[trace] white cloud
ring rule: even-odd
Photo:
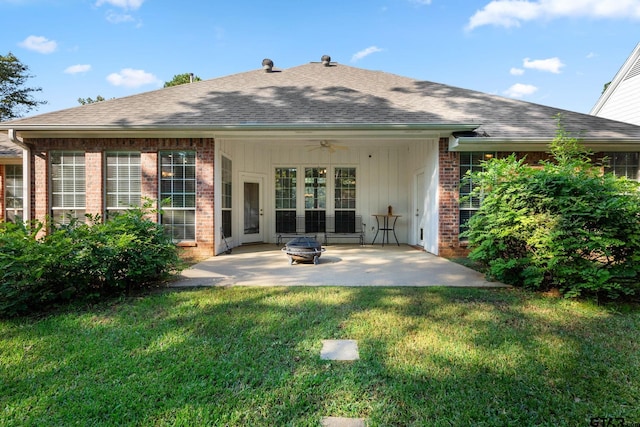
[[[40,36],[36,36],[30,35],[25,40],[19,43],[19,46],[23,47],[27,49],[35,51],[40,53],[47,54],[54,52],[57,48],[57,43],[44,37]]]
[[[410,0],[412,4],[413,3],[421,5],[427,5],[431,4],[431,0]]]
[[[482,9],[477,11],[469,20],[466,29],[470,30],[485,25],[490,25],[506,27],[519,27],[522,22],[540,19],[553,19],[565,17],[614,18],[625,18],[640,19],[640,0],[507,0],[492,0]]]
[[[107,21],[114,24],[117,24],[125,22],[132,22],[136,20],[131,15],[127,14],[120,14],[113,11],[109,11],[106,16]]]
[[[521,98],[534,93],[539,89],[532,85],[518,83],[513,85],[503,93],[507,95],[507,96],[515,98]]]
[[[352,56],[351,61],[352,62],[356,62],[365,57],[370,55],[374,53],[380,52],[383,50],[375,46],[372,46],[358,52]]]
[[[523,67],[530,69],[535,69],[540,71],[544,71],[553,73],[558,74],[561,72],[561,68],[565,66],[558,57],[554,57],[552,58],[536,60],[531,60],[528,58],[523,59]]]
[[[525,72],[525,70],[518,68],[513,67],[513,68],[510,69],[510,74],[513,75],[519,76],[524,74]]]
[[[115,86],[122,86],[130,88],[134,88],[149,84],[161,84],[162,82],[154,75],[143,70],[137,70],[129,68],[125,68],[118,73],[113,73],[107,76],[107,81]]]
[[[70,66],[64,70],[64,73],[71,74],[75,74],[87,72],[91,69],[91,65],[87,64],[79,64],[71,66]]]
[[[586,55],[587,60],[588,59],[591,59],[597,57],[597,54],[593,52],[591,52]]]
[[[136,10],[140,8],[145,0],[99,0],[96,2],[96,6],[101,6],[104,4],[108,4],[112,6],[121,8],[125,10]]]
[[[145,0],[97,0],[96,5],[98,7],[107,4],[114,7],[119,8],[123,11],[138,10],[142,5]],[[122,13],[112,10],[108,10],[106,14],[106,20],[113,24],[118,24],[128,22],[136,22],[136,20],[130,13]],[[140,21],[135,25],[139,28],[143,25]]]

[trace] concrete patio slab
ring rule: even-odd
[[[333,360],[346,361],[359,360],[359,354],[356,340],[322,340],[321,359],[324,360]]]
[[[178,287],[217,286],[446,286],[469,287],[502,287],[507,286],[497,282],[488,282],[481,273],[445,259],[406,245],[365,246],[353,245],[328,245],[319,260],[319,264],[306,263],[290,265],[286,254],[275,244],[262,244],[235,247],[231,254],[222,254],[203,261],[182,272],[181,277],[170,285]]]

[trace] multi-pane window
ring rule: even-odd
[[[107,217],[111,216],[116,213],[134,206],[140,206],[141,202],[141,173],[140,152],[112,152],[106,154],[106,166],[105,170],[106,178],[106,207]]]
[[[232,160],[222,155],[221,164],[222,199],[222,230],[226,238],[232,236]]]
[[[175,241],[195,240],[196,182],[196,156],[194,151],[167,151],[160,153],[160,197],[163,203],[161,219],[162,224],[166,227]]]
[[[349,168],[337,167],[334,172],[335,214],[335,232],[351,233],[355,232],[356,191],[356,168]]]
[[[5,220],[15,222],[20,221],[24,218],[23,213],[23,169],[22,165],[5,165]]]
[[[326,168],[318,167],[312,168],[305,168],[304,194],[305,200],[305,232],[324,232],[326,227],[326,200],[327,172]]]
[[[496,156],[496,152],[462,152],[460,155],[460,175],[461,183],[459,191],[460,200],[459,223],[460,232],[465,231],[467,222],[480,207],[482,200],[481,195],[470,197],[474,189],[474,184],[469,180],[465,178],[467,174],[483,170],[482,162],[490,159]]]
[[[297,169],[292,167],[290,168],[276,168],[275,173],[275,196],[276,232],[281,233],[292,233],[296,232],[296,210],[297,200],[296,196],[297,188]]]
[[[607,159],[605,166],[605,172],[613,173],[615,176],[620,177],[624,176],[631,180],[637,181],[640,180],[639,171],[640,157],[640,153],[636,152],[613,152],[604,154]]]
[[[51,152],[51,171],[50,175],[51,183],[51,216],[55,222],[64,223],[68,223],[72,217],[80,219],[84,216],[86,207],[86,177],[85,156],[83,152]]]

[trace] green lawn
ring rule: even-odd
[[[121,425],[319,426],[323,416],[364,417],[370,425],[465,426],[590,426],[592,417],[623,417],[627,423],[640,423],[640,314],[635,308],[616,311],[589,303],[552,298],[509,289],[386,288],[215,288],[161,293],[120,300],[86,311],[68,310],[37,319],[0,321],[0,426]],[[358,339],[361,360],[353,362],[320,361],[321,339]]]

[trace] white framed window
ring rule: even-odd
[[[636,152],[610,152],[605,154],[606,160],[604,170],[607,173],[612,173],[618,177],[626,177],[631,180],[640,181],[640,167],[639,169],[640,161],[640,153]]]
[[[352,233],[355,232],[356,200],[356,168],[352,167],[336,167],[334,171],[334,188],[335,228],[336,232]]]
[[[128,209],[133,206],[141,206],[141,157],[139,152],[107,152],[105,156],[105,201],[106,215],[109,217],[118,212]]]
[[[75,152],[55,151],[50,154],[50,177],[51,199],[51,216],[54,222],[65,224],[69,223],[71,218],[82,219],[84,216],[86,208],[86,175],[85,156],[84,152]]]
[[[22,165],[5,165],[5,220],[15,222],[22,221],[24,217],[23,204],[23,169]]]
[[[471,173],[483,170],[482,162],[490,159],[496,157],[497,152],[461,152],[459,168],[460,174],[460,181],[459,196],[460,200],[459,211],[459,231],[462,232],[466,230],[466,225],[469,220],[477,211],[480,207],[482,201],[482,197],[470,197],[475,187],[473,183],[469,180],[465,180],[467,172]]]
[[[232,160],[222,155],[221,162],[221,173],[222,195],[222,228],[225,238],[232,236]]]
[[[304,186],[305,216],[305,232],[309,233],[316,232],[325,232],[326,228],[327,176],[327,167],[305,167]]]
[[[160,155],[160,198],[163,203],[161,218],[161,222],[169,232],[175,241],[195,241],[196,228],[195,224],[196,204],[196,151],[162,151]]]
[[[297,230],[296,218],[297,198],[297,169],[294,167],[279,167],[275,169],[275,210],[276,232],[281,233],[295,233]]]

